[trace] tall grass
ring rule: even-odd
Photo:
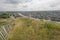
[[[28,18],[15,18],[17,19],[13,22],[15,23],[13,30],[11,31],[10,32],[8,36],[7,40],[60,40],[60,24],[56,23],[51,21],[51,22],[46,21],[46,22],[41,20],[37,20]]]

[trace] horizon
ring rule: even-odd
[[[39,10],[42,11],[60,11],[60,10]],[[10,12],[8,11],[0,11],[1,12]],[[17,12],[19,12],[18,10]],[[13,11],[12,10],[12,12],[13,12]],[[16,11],[15,10],[15,12],[16,12]],[[22,10],[22,12],[23,12],[23,11]],[[27,11],[26,10],[26,12],[27,12]],[[29,11],[28,10],[28,12],[29,12]]]

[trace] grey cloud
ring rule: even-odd
[[[55,1],[51,3],[50,4],[51,7],[55,7],[60,5],[60,0],[56,1]]]
[[[26,10],[24,11],[28,10],[32,10],[30,11],[35,10],[60,10],[60,0],[0,0],[0,11],[3,10],[3,11],[8,10],[10,11],[11,9],[11,11],[16,10],[16,11],[19,10],[19,11],[22,10],[20,11]]]
[[[5,3],[16,4],[28,2],[29,2],[33,0],[6,0]]]

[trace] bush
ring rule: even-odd
[[[11,16],[8,14],[0,14],[0,18],[9,18]]]

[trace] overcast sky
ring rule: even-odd
[[[60,10],[60,0],[0,0],[0,11],[35,11],[48,10]]]

